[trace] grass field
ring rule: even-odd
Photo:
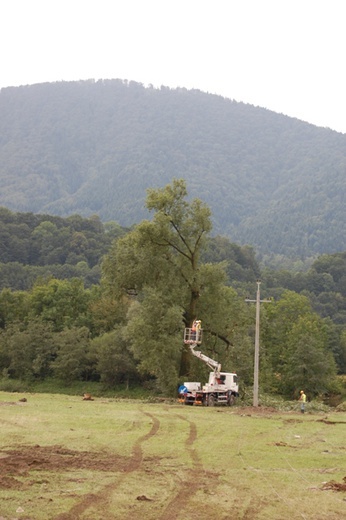
[[[96,520],[115,519],[148,520],[305,519],[314,520],[346,518],[346,413],[319,413],[279,412],[271,408],[232,407],[198,408],[167,402],[155,403],[97,398],[92,401],[83,401],[82,397],[52,394],[17,394],[0,392],[0,519],[49,520]]]

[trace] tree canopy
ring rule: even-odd
[[[184,327],[189,327],[197,316],[203,321],[205,331],[213,337],[223,341],[228,348],[232,343],[232,329],[227,324],[227,294],[232,289],[224,287],[226,279],[225,265],[221,263],[210,264],[201,262],[201,255],[207,244],[207,239],[212,227],[209,208],[198,199],[187,202],[186,183],[182,180],[174,180],[172,184],[160,189],[148,189],[147,208],[154,213],[152,221],[143,221],[124,237],[117,241],[103,264],[104,282],[117,294],[136,295],[136,303],[131,309],[129,321],[126,326],[127,336],[132,345],[133,351],[145,369],[156,367],[156,372],[165,369],[161,379],[167,380],[168,371],[172,372],[170,380],[176,384],[178,375],[190,375],[191,367],[186,350],[182,348],[182,335]],[[162,361],[162,352],[166,350],[170,363]],[[208,309],[213,307],[218,311],[211,313]]]

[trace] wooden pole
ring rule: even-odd
[[[255,344],[254,367],[254,377],[253,400],[253,406],[258,408],[259,400],[259,351],[260,325],[260,303],[270,303],[272,300],[260,300],[260,287],[261,281],[257,279],[257,287],[256,300],[245,299],[246,302],[256,302],[256,314],[255,337]]]

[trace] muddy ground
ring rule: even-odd
[[[73,470],[83,470],[99,472],[116,472],[121,476],[116,485],[133,471],[144,470],[143,461],[142,443],[157,434],[160,428],[160,420],[154,415],[145,413],[151,420],[152,427],[148,433],[137,439],[132,448],[131,456],[123,456],[100,452],[92,452],[74,451],[58,445],[46,446],[17,446],[12,448],[8,446],[4,449],[0,449],[0,488],[11,490],[25,491],[33,482],[32,472],[34,471],[37,479],[37,471],[46,471],[54,474],[67,472]],[[114,490],[114,484],[106,486],[97,494],[91,494],[76,498],[76,503],[69,511],[59,514],[53,520],[75,520],[80,518],[87,519],[89,507],[98,508],[100,512]],[[196,480],[195,487],[192,481],[187,489],[186,482],[182,482],[179,488],[174,490],[171,501],[166,504],[164,510],[160,512],[159,520],[174,520],[183,511],[192,495],[197,492],[200,484]],[[177,415],[180,419],[189,423],[189,435],[185,442],[185,449],[191,461],[194,474],[206,473],[193,445],[197,437],[196,425],[185,417]],[[248,407],[236,407],[231,411],[245,416],[258,415],[264,415],[269,417],[280,412],[273,408],[261,407],[256,408]],[[343,482],[328,481],[322,489],[346,492],[346,476]],[[149,501],[152,499],[144,495],[139,495],[135,498],[139,501]],[[219,477],[210,473],[207,476],[209,482]],[[287,421],[300,421],[300,418],[290,418],[288,413]],[[319,420],[331,424],[325,417]],[[4,405],[12,405],[17,403],[0,403]],[[250,514],[245,518],[256,518]],[[2,517],[0,512],[0,520],[8,520]],[[107,516],[107,518],[116,518],[116,516]],[[157,465],[161,462],[156,460]]]

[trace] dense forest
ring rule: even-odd
[[[254,246],[264,261],[279,255],[302,260],[346,250],[345,208],[346,136],[325,128],[320,128],[274,112],[196,90],[145,87],[141,84],[119,80],[110,80],[51,83],[0,89],[0,204],[13,211],[66,217],[77,214],[86,218],[97,215],[102,222],[115,221],[125,227],[131,227],[149,215],[145,201],[146,189],[163,187],[174,178],[185,178],[191,197],[200,197],[212,210],[213,234],[223,234],[235,243]]]
[[[103,224],[96,215],[86,219],[76,215],[65,218],[42,214],[24,213],[14,213],[6,208],[0,207],[0,289],[6,287],[17,290],[25,290],[30,288],[38,277],[54,276],[60,279],[79,277],[83,279],[85,285],[89,286],[100,281],[100,261],[102,257],[109,249],[113,239],[120,236],[128,231],[120,226],[114,221]]]
[[[308,271],[296,272],[269,269],[259,265],[253,248],[232,243],[227,237],[213,234],[210,206],[199,199],[189,199],[185,181],[177,180],[163,188],[147,190],[146,208],[152,217],[130,228],[123,228],[114,222],[103,223],[96,217],[85,218],[76,215],[64,218],[46,214],[16,213],[1,207],[0,216],[1,255],[0,262],[0,371],[2,385],[11,380],[35,381],[56,378],[68,384],[74,381],[100,381],[105,388],[113,388],[117,385],[144,385],[160,393],[175,395],[178,383],[185,379],[198,380],[206,378],[205,367],[189,355],[182,343],[182,330],[197,316],[202,319],[205,341],[202,349],[226,368],[237,371],[244,390],[253,384],[254,306],[246,302],[247,297],[254,296],[257,281],[260,277],[262,295],[272,300],[261,312],[261,390],[293,398],[299,387],[307,388],[310,397],[335,394],[340,390],[336,374],[346,374],[346,253],[325,254],[318,257]]]

